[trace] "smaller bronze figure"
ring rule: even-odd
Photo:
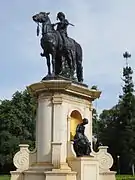
[[[76,134],[75,134],[73,142],[74,142],[73,147],[77,157],[88,156],[90,156],[91,150],[91,144],[88,139],[85,135],[84,133],[85,129],[85,126],[84,125],[88,124],[88,119],[84,118],[82,123],[77,125],[76,132]]]

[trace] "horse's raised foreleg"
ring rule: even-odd
[[[48,71],[48,75],[51,75],[51,69],[50,56],[49,54],[46,54],[47,63]]]

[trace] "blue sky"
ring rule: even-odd
[[[41,49],[39,43],[40,39],[36,37],[36,24],[33,22],[31,17],[35,14],[41,11],[50,12],[50,17],[53,23],[56,21],[56,16],[57,12],[61,11],[65,12],[67,18],[71,23],[75,24],[75,27],[68,27],[68,34],[73,38],[80,43],[83,49],[84,80],[90,86],[97,85],[102,92],[101,98],[97,101],[96,106],[99,111],[103,109],[110,108],[117,102],[121,90],[122,80],[121,82],[122,68],[125,63],[122,56],[123,52],[127,50],[132,54],[132,58],[129,61],[134,71],[135,63],[135,1],[133,0],[65,0],[10,0],[5,0],[1,1],[0,10],[0,85],[0,99],[10,99],[13,93],[18,90],[20,91],[26,89],[24,88],[32,83],[40,81],[46,72],[46,64],[45,59],[41,58],[40,55]]]

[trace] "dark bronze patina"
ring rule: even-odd
[[[74,150],[76,154],[77,157],[88,156],[90,156],[91,150],[91,144],[88,139],[85,135],[84,133],[85,129],[85,126],[84,125],[88,124],[88,120],[85,118],[84,118],[82,123],[77,125],[76,132],[76,134],[75,134],[73,142],[74,142],[73,144]]]
[[[57,15],[57,20],[59,20],[59,22],[54,24],[51,23],[49,16],[50,13],[42,12],[40,12],[40,13],[33,16],[33,20],[37,23],[37,35],[39,35],[40,26],[42,29],[41,46],[43,50],[43,54],[42,52],[41,55],[42,57],[46,57],[47,61],[48,71],[48,75],[45,77],[52,77],[61,76],[72,80],[76,80],[79,82],[83,82],[83,77],[82,56],[82,49],[80,45],[74,40],[68,36],[67,32],[67,28],[69,25],[73,26],[73,24],[69,23],[67,19],[65,18],[65,14],[61,12],[60,11]],[[52,57],[52,72],[51,69],[50,54]],[[55,31],[55,26],[57,26]]]

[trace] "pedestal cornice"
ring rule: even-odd
[[[47,80],[39,82],[38,82],[31,85],[27,87],[30,93],[31,93],[36,96],[37,96],[42,93],[48,92],[55,93],[61,93],[68,94],[81,97],[90,101],[94,101],[96,99],[100,97],[101,93],[101,91],[96,90],[85,87],[80,84],[76,84],[71,81],[63,80]]]

